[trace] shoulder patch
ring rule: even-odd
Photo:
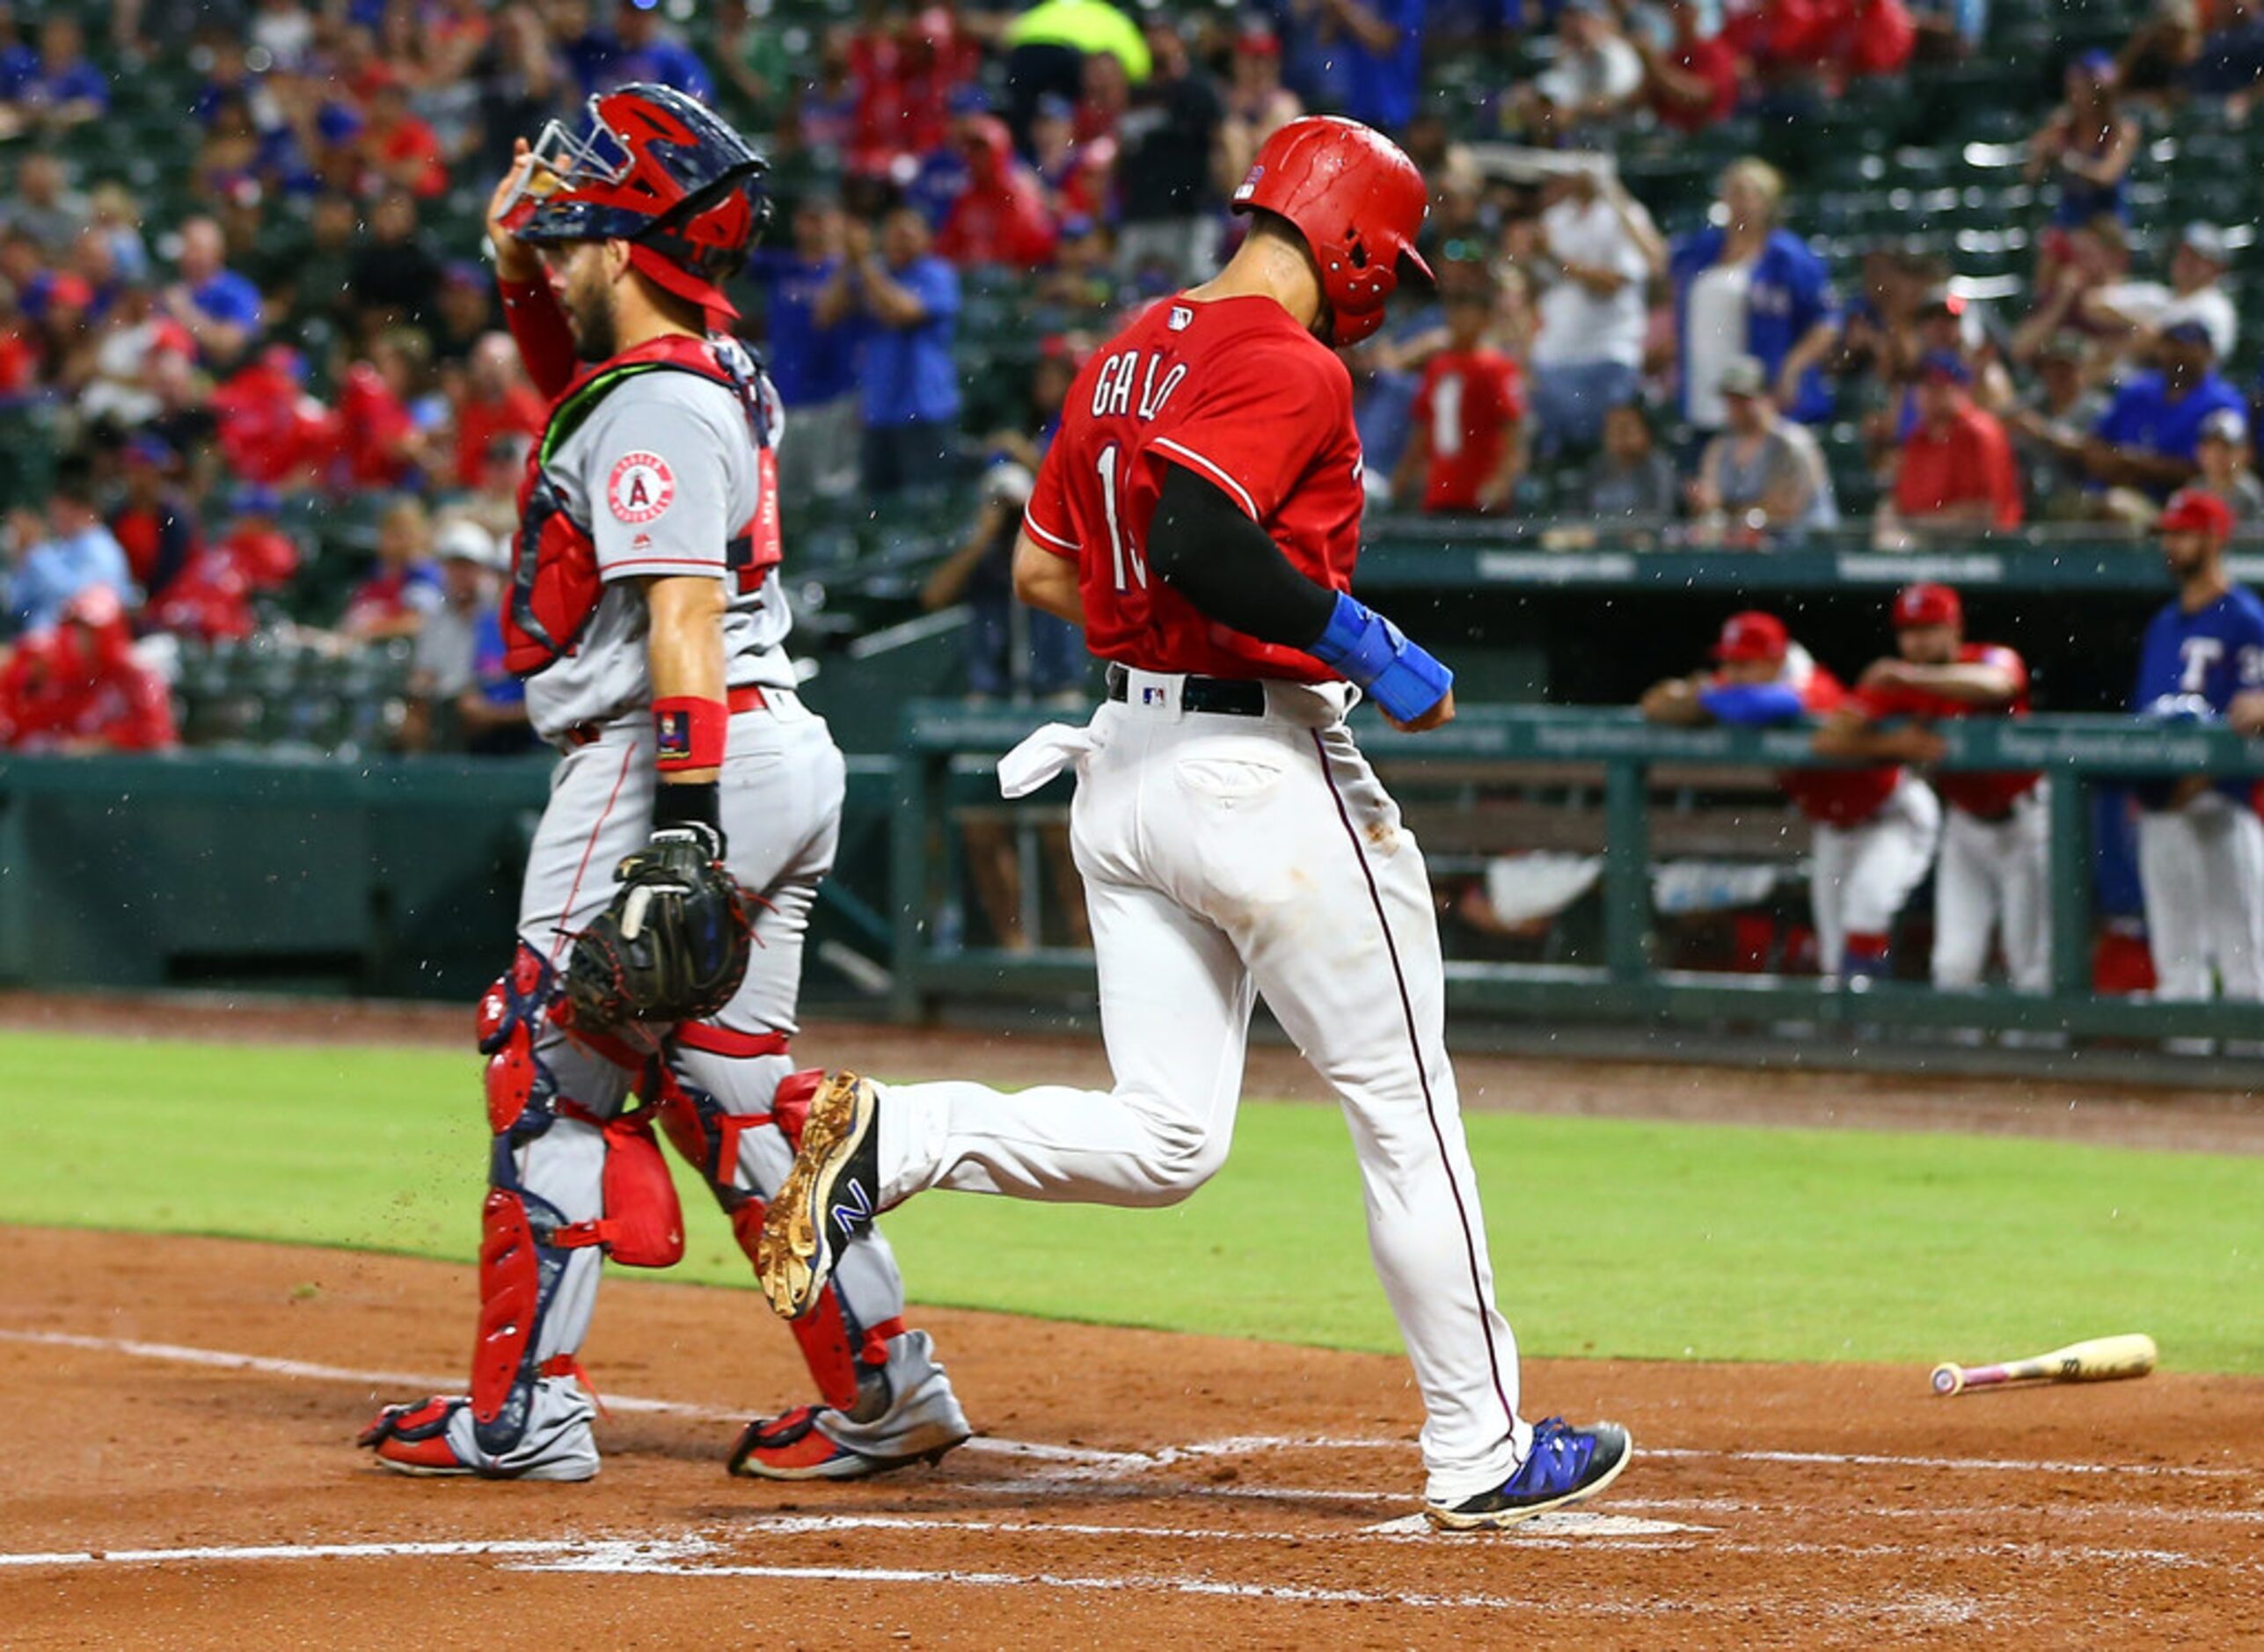
[[[624,455],[612,468],[605,493],[609,507],[617,519],[628,523],[646,523],[661,516],[672,504],[676,485],[673,471],[665,460],[650,451],[638,450]]]

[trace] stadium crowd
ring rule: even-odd
[[[150,747],[177,737],[163,685],[182,660],[274,640],[326,661],[377,654],[404,672],[401,716],[370,734],[408,748],[521,749],[528,737],[494,623],[522,459],[545,412],[500,326],[476,206],[520,138],[614,84],[656,80],[715,100],[759,135],[773,158],[779,220],[741,280],[742,308],[788,406],[785,505],[865,510],[962,490],[979,512],[940,591],[1003,608],[1000,532],[1081,353],[1132,309],[1209,270],[1237,226],[1225,202],[1264,135],[1304,110],[1345,111],[1399,136],[1434,185],[1426,246],[1440,282],[1353,356],[1372,505],[1382,510],[1586,521],[1685,544],[1762,547],[1858,516],[1886,546],[2075,520],[2145,524],[2177,487],[2202,482],[2249,521],[2262,508],[2248,391],[2230,374],[2243,322],[2227,285],[2248,230],[2135,224],[2129,174],[2150,119],[2194,101],[2238,121],[2264,75],[2264,24],[2247,0],[2172,1],[2120,50],[2070,60],[2062,101],[2024,147],[2038,221],[2019,290],[1981,298],[1942,255],[1882,234],[1840,291],[1779,169],[1751,157],[1725,166],[1705,218],[1669,235],[1612,163],[1628,140],[1822,119],[1852,91],[1984,48],[1984,0],[1283,0],[1139,11],[1085,0],[1017,6],[887,4],[792,21],[741,0],[669,10],[579,0],[259,0],[245,5],[120,0],[94,48],[72,8],[0,18],[0,135],[12,186],[0,208],[0,405],[53,432],[62,457],[4,520],[5,611],[18,643],[0,688],[0,735],[14,745]],[[109,121],[121,79],[186,64],[191,98],[174,153],[143,157],[143,189],[73,149]],[[960,324],[987,299],[1040,346],[1004,396],[973,397]],[[310,513],[359,523],[363,567],[348,577],[310,552]],[[1441,69],[1475,48],[1531,70],[1444,100]],[[1015,684],[1045,693],[1069,681],[1043,637]],[[1857,443],[1862,502],[1842,498],[1824,442]]]

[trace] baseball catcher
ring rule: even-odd
[[[682,1223],[654,1126],[702,1171],[750,1255],[818,1075],[794,1074],[789,1053],[807,914],[836,851],[845,765],[825,726],[795,695],[775,486],[778,403],[759,362],[715,327],[735,313],[722,291],[768,217],[764,161],[696,99],[641,84],[594,98],[578,130],[554,124],[519,154],[491,203],[489,225],[508,325],[552,413],[526,470],[503,635],[536,728],[562,756],[524,875],[515,955],[478,1006],[492,1153],[479,1264],[481,1306],[469,1392],[387,1408],[360,1436],[386,1466],[412,1473],[580,1480],[598,1472],[591,1399],[577,1358],[593,1313],[602,1254],[630,1266],[670,1266],[683,1253]],[[823,1303],[795,1329],[820,1400],[749,1425],[729,1460],[733,1473],[778,1479],[856,1478],[941,1455],[967,1438],[968,1427],[926,1334],[905,1327],[901,1278],[877,1234],[844,1255]]]

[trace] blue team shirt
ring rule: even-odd
[[[1787,230],[1773,230],[1754,264],[1748,289],[1745,349],[1761,361],[1773,383],[1793,347],[1820,321],[1838,319],[1839,310],[1825,264],[1805,243]],[[1669,255],[1669,274],[1674,285],[1677,336],[1687,336],[1689,291],[1697,276],[1720,261],[1727,233],[1719,227],[1710,227],[1674,243]],[[1833,398],[1819,369],[1812,369],[1802,379],[1792,416],[1806,424],[1829,419]]]
[[[199,311],[214,321],[256,329],[261,319],[261,303],[258,289],[248,279],[225,268],[190,291],[190,298]]]
[[[826,328],[816,322],[814,309],[818,296],[838,267],[838,259],[807,260],[792,252],[757,252],[749,267],[749,277],[765,293],[765,364],[782,402],[789,408],[826,404],[856,389],[855,329],[847,321]]]
[[[895,428],[918,422],[941,422],[956,417],[960,408],[960,390],[952,347],[960,292],[956,272],[941,258],[927,255],[902,270],[890,270],[889,277],[920,299],[927,318],[914,327],[892,327],[868,318],[863,326],[859,362],[863,420],[868,428]]]
[[[2165,697],[2190,695],[2201,698],[2222,718],[2239,691],[2264,686],[2264,602],[2246,587],[2235,586],[2209,606],[2190,614],[2174,599],[2158,612],[2146,631],[2132,699],[2132,710],[2143,713]],[[2238,777],[2218,782],[2218,789],[2237,799],[2246,799],[2254,783]],[[2158,805],[2169,790],[2165,783],[2143,785],[2136,788],[2143,801]]]
[[[2162,374],[2153,371],[2133,376],[2117,393],[2094,433],[2111,445],[2135,447],[2158,456],[2195,464],[2201,425],[2210,413],[2228,408],[2246,417],[2246,406],[2239,391],[2213,370],[2203,376],[2183,398],[2173,400],[2167,396]],[[2158,498],[2166,498],[2170,488],[2152,489]]]
[[[1346,77],[1346,112],[1363,122],[1390,132],[1397,132],[1412,119],[1420,74],[1421,37],[1426,11],[1425,0],[1369,0],[1367,9],[1377,20],[1398,28],[1399,41],[1388,53],[1369,53],[1347,30],[1339,34],[1334,49],[1343,55]]]

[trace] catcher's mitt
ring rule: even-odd
[[[562,983],[575,1024],[601,1029],[640,1021],[664,1023],[698,1020],[719,1012],[737,990],[749,963],[752,922],[746,895],[720,861],[719,838],[697,822],[657,828],[645,848],[624,859],[617,870],[618,886],[610,904],[588,928],[577,933]]]

